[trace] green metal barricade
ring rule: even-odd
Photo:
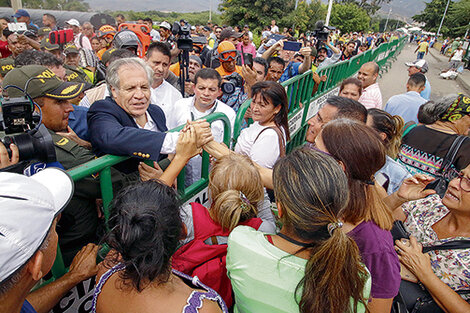
[[[111,178],[111,167],[130,158],[126,156],[106,155],[73,168],[67,171],[75,182],[86,177],[99,173],[100,181],[100,185],[103,203],[103,211],[106,227],[110,216],[109,207],[114,196]],[[180,174],[177,179],[177,185],[180,198],[183,203],[187,201],[207,187],[209,174],[209,155],[204,151],[202,159],[202,168],[201,179],[189,186],[185,188],[185,168]],[[230,122],[226,115],[222,113],[213,113],[204,118],[210,123],[220,120],[224,123],[224,136],[223,141],[227,146],[230,144],[231,132],[231,127]],[[54,279],[59,278],[67,272],[67,268],[65,266],[58,246],[57,256],[54,264],[51,270]],[[169,131],[170,132],[179,131],[185,126],[183,125]]]

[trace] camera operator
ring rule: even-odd
[[[328,57],[327,48],[323,46],[317,51],[317,55],[316,58],[315,63],[317,63],[317,69],[319,70],[325,67],[335,63],[340,59],[342,54],[340,50],[332,45],[331,42],[331,36],[328,36],[328,40],[324,43],[333,53],[332,57]]]
[[[244,80],[242,76],[242,67],[237,65],[236,64],[238,53],[233,44],[228,41],[224,41],[219,44],[217,49],[219,56],[220,65],[218,68],[214,69],[219,73],[223,80],[222,89],[223,94],[220,100],[232,108],[236,113],[240,106],[248,97],[248,96],[244,89]]]

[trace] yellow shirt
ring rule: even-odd
[[[420,43],[419,46],[418,52],[426,52],[429,45],[429,43],[425,41],[424,41]]]

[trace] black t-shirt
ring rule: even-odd
[[[412,174],[419,173],[431,174],[433,177],[435,172],[440,169],[442,162],[455,139],[459,136],[455,134],[449,134],[429,128],[422,125],[416,127],[403,137],[402,144],[398,158],[399,162],[405,165]],[[462,144],[457,154],[453,164],[457,170],[461,170],[467,167],[470,163],[470,138],[467,138]]]

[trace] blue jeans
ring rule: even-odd
[[[418,52],[417,57],[418,61],[419,59],[423,59],[423,58],[425,54],[425,52]]]

